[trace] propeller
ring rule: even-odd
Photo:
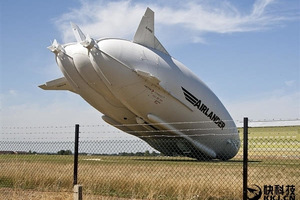
[[[64,47],[60,44],[58,43],[56,39],[55,38],[51,46],[47,47],[50,51],[56,54],[59,54],[61,52],[65,53],[65,51]]]
[[[81,42],[80,43],[86,48],[90,50],[91,49],[94,47],[98,49],[99,49],[98,46],[98,45],[95,40],[88,35],[87,35],[85,40]]]

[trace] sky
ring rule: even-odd
[[[0,127],[23,127],[53,125],[94,124],[104,124],[101,118],[102,114],[93,108],[78,95],[65,91],[45,91],[37,87],[46,82],[63,76],[55,62],[54,55],[47,48],[55,38],[61,43],[72,42],[76,41],[71,29],[70,22],[78,24],[84,32],[94,38],[115,37],[132,40],[138,25],[147,7],[151,8],[155,13],[155,32],[156,36],[172,56],[184,64],[212,89],[222,102],[236,121],[242,121],[243,116],[253,120],[289,120],[300,119],[300,2],[296,0],[251,0],[247,1],[233,0],[191,0],[183,1],[171,0],[161,1],[115,0],[111,1],[101,0],[44,1],[36,0],[12,0],[8,1],[0,1]]]

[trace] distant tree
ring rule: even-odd
[[[72,151],[70,150],[66,150],[65,155],[72,155]]]
[[[117,154],[119,156],[158,156],[162,155],[161,153],[153,151],[152,150],[151,154],[149,150],[144,151],[146,152],[135,152],[137,153],[129,152],[131,153],[125,152],[121,152]],[[114,155],[116,154],[107,154],[110,155]]]
[[[144,153],[142,152],[136,152],[136,154],[134,155],[139,156],[144,156]]]
[[[56,153],[59,155],[72,155],[72,151],[70,150],[61,150]]]
[[[32,151],[30,150],[29,149],[28,154],[37,154],[37,152],[36,151]]]
[[[151,156],[159,156],[161,154],[154,151],[152,151]]]
[[[144,156],[150,156],[150,154],[149,150],[146,150],[144,154]]]
[[[61,150],[56,153],[59,155],[64,155],[65,154],[65,150]]]

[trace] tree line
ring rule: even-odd
[[[130,152],[131,153],[127,152],[122,152],[115,154],[117,153],[109,154],[94,154],[82,153],[78,153],[81,155],[97,155],[114,156],[158,156],[162,155],[161,153],[153,151],[151,152],[148,150],[144,151],[146,152],[134,152],[136,153]],[[71,155],[73,154],[71,150],[61,150],[56,153],[59,155]]]

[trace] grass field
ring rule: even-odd
[[[193,159],[181,157],[153,157],[119,156],[79,156],[79,173],[78,182],[83,185],[84,195],[90,195],[88,199],[105,199],[105,197],[140,199],[242,199],[242,174],[243,168],[241,149],[237,156],[229,161],[221,161],[199,162]],[[296,196],[300,196],[300,159],[299,125],[298,127],[256,128],[249,129],[249,170],[248,175],[249,185],[256,184],[262,187],[266,185],[296,185]],[[52,191],[50,199],[68,199],[72,191],[73,183],[73,157],[58,155],[0,155],[0,189],[5,190],[11,196],[34,191],[44,194]],[[63,197],[55,197],[56,194],[66,195]]]

